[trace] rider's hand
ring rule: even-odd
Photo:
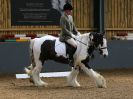
[[[72,38],[76,39],[76,35],[72,34]]]
[[[77,32],[77,36],[80,36],[82,34],[79,32]]]

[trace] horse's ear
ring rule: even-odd
[[[105,33],[100,33],[102,38],[106,38]]]
[[[102,38],[104,37],[104,33],[98,33],[98,35],[101,39]]]
[[[105,34],[101,33],[97,33],[99,36],[103,36]]]
[[[99,40],[102,41],[104,36],[104,34],[103,33],[99,33]]]
[[[94,37],[92,33],[90,33],[89,36],[90,39],[92,40]]]
[[[104,36],[103,34],[103,38],[106,38],[105,34]]]
[[[103,38],[105,38],[105,32],[100,33],[102,34]]]

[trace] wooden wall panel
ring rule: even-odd
[[[106,34],[110,37],[114,36],[115,35],[117,34],[115,33],[128,32],[132,33],[133,31],[133,5],[132,7],[133,3],[133,0],[105,0],[105,22]]]
[[[105,28],[107,37],[110,38],[120,32],[133,32],[133,0],[104,0],[105,4]],[[0,35],[4,33],[8,34],[9,33],[14,33],[18,34],[27,33],[44,33],[55,34],[60,32],[60,27],[58,26],[11,26],[11,23],[10,0],[0,0]],[[93,27],[93,0],[72,0],[72,3],[74,7],[73,14],[73,16],[75,24],[82,33],[91,31],[95,30]]]
[[[11,26],[11,11],[10,13],[11,9],[10,0],[0,0],[0,35],[2,34],[13,33],[17,34],[28,33],[34,33],[32,32],[39,33],[51,33],[49,34],[55,33],[59,33],[60,31],[60,27],[58,26]],[[77,27],[82,33],[91,31],[93,30],[89,22],[90,22],[91,19],[92,21],[92,15],[89,13],[92,12],[92,6],[90,9],[90,5],[93,5],[89,3],[93,1],[91,0],[72,0],[72,3],[74,7],[73,13],[73,17],[74,17],[75,24]],[[33,28],[33,32],[32,30]]]

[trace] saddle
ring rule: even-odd
[[[77,48],[75,48],[66,42],[65,41],[61,41],[58,39],[56,39],[55,46],[55,51],[58,55],[62,55],[70,60],[73,60],[73,54],[75,53],[76,49]]]

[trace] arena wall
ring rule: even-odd
[[[128,68],[132,69],[133,67],[132,57],[133,53],[133,41],[123,40],[122,41],[118,40],[108,41],[108,46],[109,56],[105,58],[99,55],[98,51],[97,51],[94,53],[95,57],[94,59],[91,59],[89,65],[95,70],[99,70],[116,69],[121,69],[125,68],[130,69]],[[24,73],[24,67],[29,66],[30,64],[29,46],[29,43],[27,42],[7,42],[5,43],[1,43],[0,46],[0,73]],[[59,63],[52,61],[46,61],[46,63],[44,64],[42,72],[59,72],[68,71],[72,68],[68,65]]]

